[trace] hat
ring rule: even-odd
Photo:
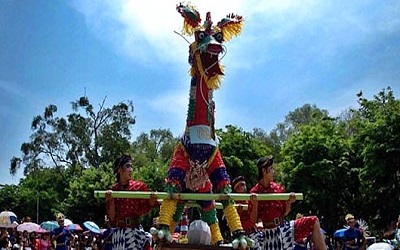
[[[123,166],[127,163],[132,162],[132,158],[131,156],[127,154],[123,154],[123,155],[116,159],[114,163],[114,173],[117,173],[119,168]]]
[[[243,176],[239,176],[237,177],[232,181],[232,186],[234,190],[236,186],[236,184],[238,184],[238,183],[243,181],[244,183],[245,179]]]
[[[258,159],[257,163],[257,167],[259,168],[268,167],[273,165],[273,161],[274,157],[273,156],[270,156],[266,157],[262,157],[259,159]]]

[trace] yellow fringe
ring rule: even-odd
[[[208,88],[214,90],[219,89],[222,83],[222,75],[216,75],[210,78],[205,74],[201,61],[200,55],[201,54],[197,53],[195,55],[197,63],[197,69],[199,70],[200,76],[201,77],[205,80]],[[190,73],[193,74],[192,77],[195,73],[195,70],[193,66]],[[221,64],[220,66],[222,73],[224,68]]]
[[[218,242],[223,241],[223,238],[219,227],[218,222],[214,223],[210,225],[211,238],[211,242],[212,244],[216,244]]]
[[[225,26],[221,28],[222,34],[223,32],[223,37],[226,42],[230,40],[233,36],[237,36],[241,33],[243,25],[244,24],[242,20],[241,22],[234,23],[230,23]]]
[[[170,225],[173,220],[173,215],[175,214],[176,210],[177,201],[176,200],[168,199],[164,199],[164,200],[161,205],[159,215],[159,223],[165,225]]]
[[[194,34],[195,28],[189,24],[185,19],[184,22],[182,30],[182,34],[192,36]]]
[[[231,204],[229,204],[223,211],[229,227],[231,232],[234,232],[238,230],[243,230],[241,223],[240,218],[235,207]]]

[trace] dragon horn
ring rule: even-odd
[[[228,15],[219,22],[218,21],[217,27],[219,27],[223,33],[223,37],[225,41],[229,41],[233,36],[238,36],[241,32],[244,22],[243,17],[238,15],[232,14],[228,14]]]
[[[177,4],[176,10],[181,14],[184,19],[184,25],[182,31],[183,34],[188,35],[193,35],[195,28],[200,24],[201,20],[199,12],[198,12],[194,6],[187,4],[189,5],[183,5],[181,2],[178,6]]]

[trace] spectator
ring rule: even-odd
[[[51,234],[51,239],[52,241],[56,241],[56,245],[55,249],[58,250],[68,250],[68,246],[67,244],[69,240],[70,234],[69,230],[67,230],[64,226],[64,221],[65,217],[62,213],[58,213],[60,214],[57,214],[56,219],[59,225],[59,227],[53,230]]]
[[[344,233],[344,239],[343,237],[344,243],[344,250],[364,250],[366,247],[366,239],[364,235],[359,229],[355,227],[356,223],[355,217],[351,214],[347,214],[345,217],[346,222],[349,227]]]

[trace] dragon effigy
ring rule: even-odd
[[[185,35],[194,36],[195,40],[189,47],[189,59],[191,79],[188,110],[185,130],[174,152],[166,180],[166,191],[170,193],[216,193],[227,194],[231,193],[230,179],[225,167],[215,134],[215,119],[214,114],[215,104],[213,100],[213,91],[220,87],[223,74],[223,68],[219,61],[225,50],[223,43],[240,34],[243,23],[242,17],[234,14],[229,14],[214,26],[209,11],[202,25],[200,15],[194,6],[179,4],[176,8],[184,19],[184,25],[182,33]],[[169,239],[170,233],[180,221],[184,207],[184,203],[175,199],[169,198],[163,200],[160,210],[159,222],[160,226],[154,234],[160,239]],[[234,247],[246,248],[252,241],[243,236],[243,230],[233,199],[222,201],[224,215],[234,239]],[[210,226],[212,243],[217,244],[223,241],[218,222],[214,200],[198,201],[201,208],[201,218]]]

